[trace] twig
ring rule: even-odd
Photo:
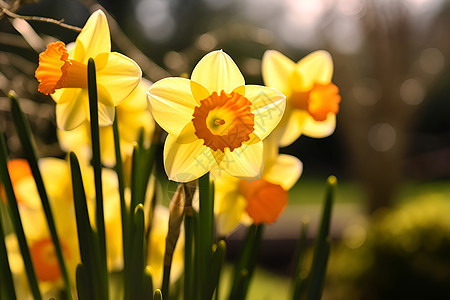
[[[31,21],[35,21],[44,22],[55,24],[60,26],[77,32],[81,32],[82,29],[79,27],[70,25],[63,23],[65,19],[57,20],[51,18],[35,16],[25,16],[19,15],[15,13],[4,7],[3,6],[2,11],[2,12],[10,17],[20,19]]]
[[[119,25],[112,16],[108,13],[106,9],[102,6],[95,0],[79,0],[91,13],[98,9],[102,9],[107,17],[112,38],[116,46],[124,53],[136,61],[136,62],[151,81],[156,81],[163,78],[171,76],[169,72],[162,68],[153,61],[140,50],[132,43],[128,37],[122,30]]]

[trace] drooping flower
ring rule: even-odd
[[[120,139],[120,146],[123,161],[132,155],[133,147],[138,138],[141,127],[144,131],[143,133],[146,142],[150,142],[155,126],[154,120],[148,110],[146,98],[146,92],[151,84],[148,80],[142,79],[134,91],[122,102],[116,108],[117,110],[116,115]],[[67,152],[72,151],[76,154],[78,158],[89,162],[91,158],[91,146],[90,127],[88,123],[84,123],[76,129],[69,131],[58,130],[58,138],[61,148]],[[104,165],[112,167],[116,162],[115,154],[113,130],[111,126],[100,127],[100,142],[101,158]]]
[[[138,65],[131,59],[121,54],[111,51],[110,33],[106,17],[102,11],[98,10],[91,15],[76,40],[75,44],[69,45],[66,50],[65,44],[61,41],[49,44],[46,51],[39,55],[39,65],[35,73],[36,78],[40,82],[38,90],[45,94],[50,94],[56,103],[56,115],[58,128],[65,130],[71,130],[77,127],[90,118],[87,85],[87,63],[90,57],[94,59],[96,70],[98,97],[99,119],[100,126],[111,125],[114,118],[114,107],[124,100],[134,89],[138,84],[142,74]]]
[[[286,112],[277,129],[280,135],[279,146],[287,146],[291,144],[303,134],[310,137],[319,138],[328,136],[334,132],[336,124],[336,115],[339,110],[340,97],[338,87],[331,82],[333,71],[333,63],[330,54],[324,50],[316,51],[308,55],[296,63],[291,60],[279,52],[274,50],[269,50],[264,53],[262,64],[262,73],[265,85],[278,89],[287,96]]]
[[[240,223],[247,225],[254,224],[270,224],[276,221],[287,205],[289,189],[296,183],[302,172],[302,163],[294,156],[283,154],[278,154],[278,150],[277,139],[271,134],[264,142],[265,158],[265,167],[263,172],[261,178],[253,181],[236,178],[229,175],[216,169],[212,170],[212,175],[215,185],[215,212],[217,223],[217,230],[219,235],[225,236],[232,232]]]
[[[276,89],[253,85],[245,85],[244,79],[237,66],[229,56],[221,51],[214,51],[203,57],[194,69],[190,80],[182,78],[165,78],[153,84],[148,91],[148,98],[150,110],[155,120],[168,134],[164,148],[164,163],[169,179],[180,182],[187,182],[198,178],[217,166],[233,176],[249,179],[260,178],[263,166],[263,146],[262,141],[278,124],[283,114],[285,106],[285,96]]]

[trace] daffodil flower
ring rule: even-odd
[[[39,65],[35,73],[36,78],[40,83],[37,89],[42,93],[51,95],[56,104],[56,115],[58,128],[65,130],[71,130],[77,127],[89,119],[89,108],[87,76],[87,63],[90,57],[95,61],[98,93],[99,122],[100,126],[111,125],[114,119],[114,107],[124,100],[134,89],[138,84],[142,74],[138,65],[131,59],[121,54],[111,51],[110,33],[106,17],[102,11],[98,10],[91,15],[76,40],[75,44],[66,48],[64,43],[60,41],[49,44],[45,52],[39,54]]]
[[[288,146],[300,137],[301,134],[315,138],[319,138],[328,136],[334,132],[336,124],[336,115],[339,110],[339,104],[341,100],[337,86],[331,82],[333,71],[333,64],[332,59],[329,53],[322,50],[311,53],[296,63],[277,51],[271,50],[265,52],[262,62],[262,72],[265,85],[278,89],[287,96],[286,112],[277,130],[281,132],[279,142],[280,146]]]
[[[149,142],[155,127],[155,123],[147,107],[146,93],[151,84],[148,80],[142,79],[134,91],[122,102],[116,107],[117,111],[116,115],[120,139],[120,144],[122,159],[124,160],[132,155],[134,145],[138,138],[141,127],[144,131],[145,142]],[[72,151],[76,154],[78,158],[89,162],[91,158],[91,148],[90,125],[86,123],[73,130],[69,131],[57,130],[58,138],[61,148],[67,152]],[[112,126],[108,126],[100,127],[100,146],[102,163],[110,167],[114,166],[116,162],[113,131]]]
[[[302,172],[302,162],[295,157],[283,154],[278,154],[278,140],[271,135],[269,138],[264,141],[265,159],[265,167],[263,172],[261,178],[254,181],[238,179],[216,169],[211,172],[215,185],[215,212],[217,224],[217,231],[220,236],[226,236],[232,232],[241,223],[245,225],[256,224],[270,224],[276,221],[287,205],[288,199],[287,193],[298,180]]]
[[[8,169],[12,179],[13,187],[17,200],[23,226],[37,278],[42,292],[47,295],[56,289],[61,289],[64,285],[55,249],[50,234],[36,185],[27,161],[22,159],[13,159],[8,162]],[[54,158],[44,158],[39,160],[39,164],[55,220],[56,227],[63,254],[71,283],[75,285],[75,273],[76,267],[80,260],[75,217],[72,197],[67,197],[67,191],[71,189],[70,174],[67,162],[63,160]],[[11,234],[6,237],[6,243],[12,272],[22,278],[25,271],[15,234]],[[22,285],[27,286],[25,277]],[[20,292],[28,293],[24,290]]]
[[[284,112],[285,106],[285,96],[276,89],[253,85],[245,85],[244,79],[237,66],[229,56],[221,51],[214,51],[203,57],[194,69],[190,80],[182,78],[165,78],[153,84],[148,91],[148,98],[150,110],[155,120],[168,134],[164,148],[164,163],[169,179],[180,182],[187,182],[198,178],[217,166],[233,176],[249,179],[259,178],[263,168],[263,140],[278,124]]]

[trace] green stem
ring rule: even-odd
[[[94,170],[95,191],[96,197],[96,224],[99,240],[102,275],[105,279],[106,286],[103,287],[108,296],[108,280],[107,276],[106,247],[105,228],[103,204],[102,175],[101,173],[102,169],[101,165],[99,133],[98,108],[97,86],[96,79],[96,72],[94,60],[91,57],[88,61],[88,87],[89,99],[90,121],[92,151],[93,157],[92,162]]]
[[[309,221],[307,217],[302,220],[302,225],[301,230],[300,237],[298,241],[296,252],[294,258],[294,264],[296,267],[294,275],[293,282],[292,299],[295,300],[300,299],[303,294],[305,294],[305,286],[306,278],[302,277],[303,262],[306,250],[307,250],[307,232]]]
[[[113,123],[113,129],[115,150],[116,162],[115,170],[117,174],[118,178],[118,184],[120,200],[121,215],[122,227],[123,255],[124,267],[124,276],[127,276],[128,250],[129,239],[128,236],[128,214],[127,207],[125,201],[125,194],[124,196],[125,185],[123,175],[123,170],[121,154],[120,143],[120,139],[118,127],[117,114],[117,108],[116,110],[116,116]]]
[[[264,226],[263,224],[256,225],[252,224],[248,230],[240,257],[235,269],[234,280],[230,295],[230,299],[245,299],[250,281],[256,266],[258,254],[262,239]]]
[[[184,299],[193,299],[193,261],[192,257],[194,225],[192,207],[186,207],[184,223],[185,231],[185,259],[184,282]]]
[[[335,192],[337,184],[337,180],[335,176],[330,176],[327,181],[327,188],[321,221],[319,230],[315,246],[312,265],[309,277],[310,285],[307,299],[310,300],[320,299],[321,297],[326,271],[330,248],[330,243],[329,230],[330,226],[333,201],[335,196]]]
[[[53,243],[54,243],[55,249],[61,272],[65,285],[66,292],[70,300],[72,296],[68,274],[65,264],[61,246],[56,229],[56,228],[48,197],[43,181],[41,173],[39,169],[37,157],[35,150],[31,142],[31,135],[29,125],[23,114],[17,99],[17,97],[14,92],[10,91],[8,95],[11,100],[11,109],[19,138],[25,155],[28,162],[37,187],[38,192],[40,197]]]
[[[71,170],[73,196],[79,245],[80,256],[82,264],[79,270],[77,281],[77,286],[79,283],[82,287],[78,289],[78,292],[87,293],[92,296],[93,299],[99,299],[103,300],[107,299],[105,294],[102,288],[104,287],[104,279],[101,274],[100,261],[100,255],[98,242],[92,229],[88,211],[84,186],[79,163],[75,154],[72,152],[69,154]],[[80,277],[82,275],[87,276],[86,280]],[[100,280],[101,284],[97,284]]]
[[[14,285],[11,271],[8,259],[7,249],[5,243],[5,237],[3,229],[2,212],[1,214],[2,206],[0,203],[0,298],[2,297],[2,293],[9,299],[13,300],[17,298],[16,297]]]
[[[13,225],[15,230],[24,264],[28,280],[33,297],[38,300],[42,299],[39,289],[36,275],[29,250],[24,231],[17,203],[7,165],[7,149],[2,130],[0,130],[0,175],[5,191],[7,198]]]
[[[200,235],[199,239],[200,261],[200,270],[199,274],[201,283],[200,286],[204,286],[206,284],[208,275],[208,270],[212,254],[212,248],[214,240],[214,200],[211,196],[212,190],[209,175],[209,173],[207,173],[199,179],[199,200],[200,204],[199,211],[199,231]],[[206,293],[201,289],[201,298],[204,299]]]

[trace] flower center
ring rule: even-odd
[[[298,109],[305,110],[317,121],[325,121],[329,113],[337,114],[339,110],[339,104],[341,100],[337,86],[332,83],[325,85],[319,84],[315,84],[313,88],[309,91],[304,92],[300,91],[295,91],[291,94],[290,101],[292,107]]]
[[[80,62],[69,59],[69,54],[63,42],[59,41],[48,45],[46,50],[39,55],[39,65],[35,73],[35,76],[40,83],[38,87],[39,91],[45,94],[53,94],[56,89],[65,88],[87,88],[87,66]]]
[[[195,108],[192,121],[195,128],[195,133],[198,138],[204,140],[204,144],[215,151],[220,149],[223,153],[226,147],[232,151],[241,146],[243,142],[250,140],[250,135],[254,130],[254,116],[251,110],[251,102],[242,95],[235,92],[227,93],[222,91],[220,95],[214,92],[208,97],[200,101],[200,106]]]
[[[59,264],[54,246],[52,240],[49,238],[44,238],[35,242],[34,242],[30,248],[30,254],[35,268],[36,274],[39,280],[44,281],[54,281],[60,278],[61,274]],[[60,241],[63,251],[67,256],[68,252],[68,249],[66,245]]]
[[[29,166],[28,161],[24,159],[12,159],[8,161],[7,166],[9,174],[10,174],[11,182],[14,188],[15,184],[23,178],[27,177],[28,176],[32,176],[31,170]],[[3,185],[0,182],[0,191],[1,199],[2,199],[5,204],[6,202],[7,198],[5,190]],[[20,198],[15,198],[19,202],[20,202]],[[16,196],[17,197],[17,193]]]
[[[263,179],[259,179],[253,181],[241,180],[239,184],[238,191],[246,198],[247,202],[246,210],[250,217],[252,217],[255,224],[259,224],[263,223],[270,224],[277,220],[279,216],[283,211],[287,204],[288,198],[287,193],[280,185],[274,184]]]

